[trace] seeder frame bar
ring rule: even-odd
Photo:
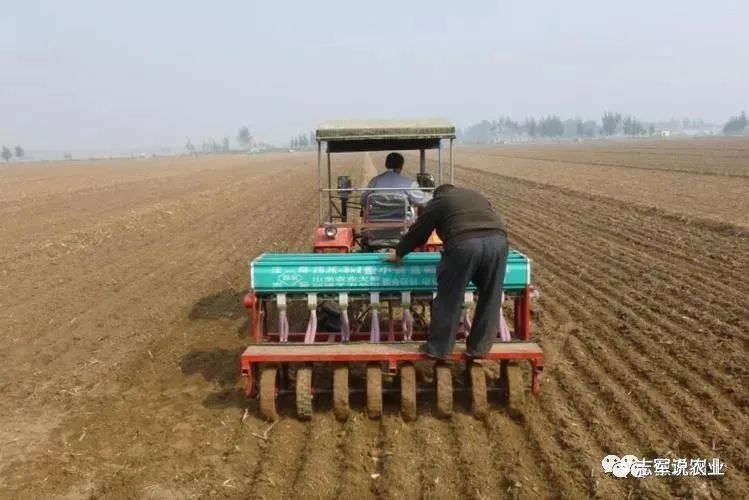
[[[398,363],[430,359],[418,350],[419,342],[397,342],[363,343],[344,344],[287,344],[271,343],[257,344],[248,346],[241,356],[240,361],[242,374],[246,379],[246,392],[248,397],[254,397],[256,392],[254,381],[257,364],[264,363],[276,364],[287,363],[365,363],[378,362],[387,363],[392,371],[396,370]],[[536,342],[495,342],[486,359],[497,361],[528,361],[532,367],[531,382],[532,391],[537,394],[540,389],[540,377],[543,370],[544,356],[541,348]],[[448,359],[452,361],[471,361],[465,354],[465,343],[458,343],[455,350]]]

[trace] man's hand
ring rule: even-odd
[[[394,263],[396,265],[401,265],[403,261],[402,257],[398,256],[395,250],[389,250],[385,257],[385,261],[388,262]]]

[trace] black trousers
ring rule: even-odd
[[[433,303],[428,339],[424,349],[433,356],[444,358],[452,353],[456,340],[464,297],[467,285],[471,280],[477,286],[478,296],[476,309],[467,343],[467,354],[477,357],[482,357],[487,355],[498,332],[502,290],[506,268],[508,249],[507,238],[501,234],[472,238],[452,244],[443,251],[441,260],[437,268],[437,295]]]

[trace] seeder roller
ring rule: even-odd
[[[333,369],[333,398],[335,414],[341,420],[349,415],[349,395],[358,390],[349,386],[349,367],[354,364],[364,365],[365,386],[357,391],[365,392],[369,417],[376,418],[382,414],[382,393],[391,390],[400,391],[402,416],[407,419],[415,418],[417,388],[414,362],[426,359],[416,348],[427,337],[432,304],[437,289],[436,276],[440,252],[410,253],[399,267],[385,261],[382,253],[330,253],[262,254],[250,263],[250,291],[244,299],[250,318],[250,332],[253,342],[241,356],[242,373],[246,378],[246,391],[249,397],[258,398],[261,415],[269,419],[277,418],[276,400],[279,394],[289,392],[296,398],[297,415],[301,418],[311,418],[313,395],[331,391],[313,380],[312,365],[331,365]],[[521,361],[530,367],[530,386],[535,393],[539,390],[544,355],[538,344],[531,342],[530,321],[530,261],[525,255],[511,250],[507,263],[504,291],[513,320],[511,329],[502,313],[497,328],[497,339],[488,358],[499,362],[501,378],[493,385],[479,362],[468,362],[465,371],[467,385],[472,392],[474,413],[481,417],[487,410],[487,391],[500,390],[512,407],[521,403],[524,395]],[[453,404],[453,371],[444,363],[437,363],[433,372],[438,414],[450,416]],[[472,312],[476,301],[475,287],[471,283],[466,291],[458,332],[459,341],[452,360],[464,360],[465,337],[470,334]],[[383,371],[397,380],[397,388],[383,387]]]

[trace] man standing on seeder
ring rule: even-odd
[[[479,192],[444,183],[434,191],[433,198],[422,210],[416,221],[402,238],[394,250],[388,254],[387,260],[400,265],[403,257],[425,243],[434,229],[443,242],[442,256],[436,270],[437,294],[433,303],[431,320],[427,342],[419,346],[419,350],[432,359],[446,360],[453,351],[461,315],[461,310],[467,285],[472,281],[477,286],[478,298],[473,324],[467,340],[466,355],[472,358],[484,358],[488,355],[498,330],[502,294],[508,254],[507,233],[503,222],[493,209],[489,201]]]

